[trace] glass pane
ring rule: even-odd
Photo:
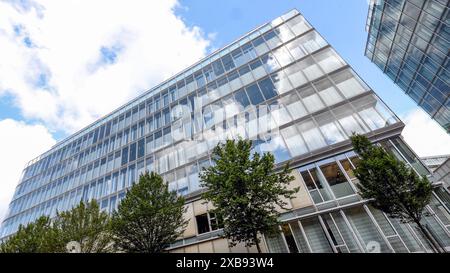
[[[406,245],[410,252],[414,252],[425,251],[421,246],[411,231],[406,223],[402,223],[399,219],[395,218],[389,218],[392,224],[396,230],[398,234],[402,239]]]
[[[324,200],[325,201],[331,200],[332,198],[331,194],[329,190],[328,186],[324,180],[321,176],[319,178],[318,176],[316,168],[312,168],[314,169],[310,169],[309,171],[315,183],[315,184],[318,188],[320,193]]]
[[[312,121],[306,121],[297,126],[300,133],[301,132],[304,139],[310,151],[312,151],[323,147],[326,146],[326,143],[317,127],[315,125]]]
[[[334,212],[330,214],[335,222],[348,248],[351,253],[357,253],[361,252],[361,251],[358,245],[357,241],[349,227],[339,212]]]
[[[301,253],[310,253],[310,251],[304,236],[303,235],[298,224],[298,222],[292,222],[288,224],[290,225],[290,226],[296,242],[297,242],[297,246],[300,248],[299,251]]]
[[[266,236],[266,240],[269,250],[270,253],[287,253],[288,251],[281,234],[279,233],[277,233],[277,234],[271,237]]]
[[[295,240],[290,229],[289,224],[283,224],[281,227],[283,233],[290,252],[291,253],[299,253]]]
[[[346,70],[341,72],[332,74],[331,78],[342,93],[346,98],[350,98],[358,94],[365,92],[365,88],[362,85],[349,70]]]
[[[295,126],[291,126],[282,130],[281,133],[292,156],[296,156],[307,153],[309,151],[308,150],[303,140],[297,130]]]
[[[301,220],[302,225],[310,246],[313,253],[332,253],[333,251],[331,246],[321,226],[317,217],[312,218]]]
[[[343,245],[345,244],[335,224],[332,220],[330,216],[327,214],[323,214],[325,215],[321,215],[324,225],[327,230],[332,242],[333,242],[334,246],[338,246]]]
[[[354,194],[354,191],[339,167],[336,162],[330,162],[330,163],[320,166],[320,168],[324,176],[331,188],[336,198],[338,198],[353,194]]]
[[[264,99],[256,83],[246,88],[247,93],[250,100],[253,105],[255,105],[259,104],[264,101]]]
[[[324,108],[325,106],[324,104],[315,91],[312,87],[313,86],[308,86],[299,90],[299,93],[305,106],[310,113],[313,113],[319,110]]]
[[[356,207],[344,210],[345,214],[347,217],[352,227],[356,232],[358,237],[366,252],[370,252],[374,253],[381,252],[392,252],[391,250],[383,239],[381,235],[372,221],[363,208],[364,207]]]
[[[341,165],[347,174],[350,178],[351,179],[355,178],[354,171],[353,173],[353,168],[348,159],[345,159],[340,161]]]

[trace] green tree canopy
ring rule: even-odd
[[[69,242],[77,242],[80,246],[80,251],[84,253],[95,252],[107,252],[111,250],[110,223],[109,215],[105,212],[100,211],[97,202],[94,200],[86,204],[81,202],[77,206],[66,212],[57,212],[56,216],[51,220],[48,216],[42,216],[35,221],[25,226],[20,226],[17,232],[0,245],[0,252],[14,252],[33,253],[46,252],[59,253],[67,251],[66,247]]]
[[[110,252],[112,249],[112,240],[110,234],[110,216],[105,212],[100,210],[98,203],[94,199],[92,201],[86,204],[84,202],[80,202],[77,206],[68,211],[59,213],[58,212],[54,222],[54,226],[58,232],[58,240],[62,242],[65,246],[70,242],[74,241],[80,245],[80,249],[82,253],[91,253]]]
[[[360,155],[361,159],[355,171],[355,175],[359,181],[357,185],[359,192],[362,197],[370,200],[373,207],[379,209],[389,215],[390,217],[397,218],[405,222],[413,222],[417,225],[432,244],[439,250],[428,232],[421,223],[421,219],[425,214],[425,207],[430,201],[433,187],[425,176],[420,176],[411,168],[406,165],[403,161],[399,161],[394,155],[387,151],[382,147],[372,144],[367,137],[360,135],[352,135],[351,140],[355,151]]]
[[[299,188],[290,190],[286,187],[295,178],[290,173],[288,164],[279,172],[274,172],[274,156],[268,152],[262,155],[255,153],[251,156],[252,141],[240,139],[238,140],[227,140],[224,144],[219,143],[213,151],[212,157],[214,165],[202,170],[200,175],[202,186],[207,187],[207,191],[203,195],[204,200],[211,201],[215,207],[214,212],[222,219],[224,227],[224,236],[229,239],[232,246],[244,241],[247,246],[256,245],[259,252],[261,252],[258,234],[264,234],[271,235],[278,231],[278,215],[277,206],[287,210],[287,203],[280,197],[292,198],[294,193],[298,192]]]
[[[55,252],[61,249],[62,245],[57,239],[57,231],[53,228],[49,217],[45,216],[41,216],[35,221],[26,225],[27,226],[20,225],[17,232],[1,244],[0,245],[0,253],[44,253]]]
[[[178,238],[187,226],[187,221],[183,220],[184,204],[184,198],[169,190],[168,186],[158,174],[147,172],[139,177],[139,182],[133,185],[119,205],[118,210],[113,215],[112,224],[112,228],[115,244],[121,250],[127,252],[135,252],[156,253],[161,252]]]

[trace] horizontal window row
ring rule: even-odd
[[[204,61],[205,65],[197,71],[188,76],[186,71],[185,76],[178,76],[179,79],[170,81],[166,90],[159,89],[158,96],[151,99],[153,105],[150,107],[163,107],[169,103],[169,99],[173,101],[189,92],[195,85],[199,88],[215,78],[217,78],[225,72],[251,60],[257,56],[256,47],[265,45],[271,48],[279,45],[283,42],[300,35],[312,28],[310,27],[300,14],[285,23],[271,30],[266,28],[261,29],[262,32],[257,31],[256,34],[266,32],[258,38],[243,44],[234,46],[232,52],[227,53],[227,49],[222,51],[222,58],[218,58],[214,57],[210,58],[211,63],[205,64],[209,61]],[[89,143],[95,143],[96,137],[103,135],[100,131],[99,127],[70,144],[57,151],[58,153],[71,145],[78,145],[81,141],[85,142],[89,138]],[[134,119],[135,114],[142,111],[145,105],[141,103],[129,110],[118,118],[126,121]],[[28,171],[34,171],[30,168],[25,173],[24,177],[28,177]],[[109,126],[105,124],[101,127]],[[255,36],[255,33],[250,36]],[[125,123],[130,125],[130,122]]]
[[[274,74],[270,77],[251,85],[246,88],[247,94],[242,94],[243,90],[235,93],[236,98],[240,100],[244,107],[248,104],[258,104],[276,95],[287,91],[297,86],[302,85],[336,69],[345,63],[329,48],[315,54],[313,59],[310,57],[292,65],[281,71]],[[160,128],[161,126],[170,124],[172,112],[167,109],[160,114],[147,118],[145,123],[142,121],[120,132],[96,146],[86,150],[78,156],[78,163],[75,167],[80,166],[95,159],[95,155],[103,155],[107,152],[118,148],[153,130]],[[198,94],[197,98],[206,102],[210,100],[211,92]],[[185,100],[185,102],[180,102],[180,106],[187,106],[193,110],[193,96],[192,100]],[[353,92],[357,93],[359,89],[352,90],[348,88],[346,96]],[[228,91],[223,91],[221,95],[225,95],[233,89],[229,88]],[[255,75],[253,79],[266,75],[265,71],[264,74]],[[25,182],[21,187],[27,186]],[[19,192],[26,192],[26,190],[20,190]]]

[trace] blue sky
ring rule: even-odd
[[[269,0],[247,1],[237,0],[215,1],[181,0],[182,7],[176,11],[184,19],[187,24],[200,26],[206,33],[217,33],[212,46],[219,48],[233,41],[254,28],[277,17],[293,8],[298,9],[307,19],[354,69],[379,95],[397,115],[404,116],[410,111],[417,108],[416,104],[407,96],[387,77],[372,63],[364,55],[364,50],[367,37],[365,27],[368,9],[367,1],[361,0],[287,0],[277,1]]]

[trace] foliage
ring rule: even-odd
[[[57,216],[54,222],[54,226],[58,232],[58,239],[66,245],[68,243],[72,241],[79,243],[80,247],[82,253],[90,253],[109,252],[113,249],[111,247],[110,224],[110,216],[105,212],[100,210],[98,203],[94,200],[86,204],[81,201],[78,206],[66,212],[57,213]]]
[[[45,216],[41,216],[34,222],[27,224],[26,226],[20,225],[17,232],[1,244],[0,245],[0,253],[43,253],[54,252],[60,249],[61,245],[57,239],[57,231],[53,228],[49,217]]]
[[[158,174],[147,172],[139,177],[139,182],[133,185],[119,205],[118,211],[113,214],[112,225],[112,231],[115,244],[121,251],[130,252],[135,252],[156,253],[161,252],[178,238],[182,233],[187,225],[187,222],[183,219],[184,207],[184,198],[178,195],[174,192],[168,190],[168,186]]]
[[[25,226],[20,226],[17,232],[0,245],[0,252],[9,253],[44,253],[67,252],[66,247],[68,243],[74,241],[80,243],[80,251],[84,253],[93,252],[105,252],[110,251],[111,241],[109,234],[110,219],[107,213],[100,211],[97,202],[94,200],[87,204],[82,202],[77,206],[66,212],[57,212],[56,217],[52,220],[47,216],[42,216],[35,221]]]
[[[360,135],[352,135],[351,140],[355,151],[360,155],[361,159],[355,171],[355,175],[359,181],[357,185],[360,194],[363,198],[371,200],[371,204],[376,208],[384,212],[389,216],[393,218],[397,218],[404,222],[414,222],[435,248],[439,251],[439,247],[435,243],[431,235],[422,224],[421,220],[426,213],[425,208],[430,201],[432,193],[433,187],[426,176],[420,176],[410,167],[409,167],[402,161],[397,160],[395,156],[379,146],[372,144],[367,137]]]
[[[224,229],[224,236],[230,239],[231,246],[243,241],[248,246],[256,245],[260,253],[258,234],[271,235],[278,231],[278,215],[277,206],[283,209],[287,209],[287,203],[280,197],[292,198],[294,193],[298,192],[298,188],[290,190],[286,186],[295,178],[290,173],[288,163],[279,173],[275,172],[274,156],[268,152],[262,155],[257,153],[251,154],[252,144],[251,140],[228,140],[223,144],[219,143],[214,149],[212,156],[215,165],[203,169],[200,175],[202,186],[207,187],[207,191],[203,193],[203,198],[207,201],[211,201],[215,208],[213,212],[223,221]]]

